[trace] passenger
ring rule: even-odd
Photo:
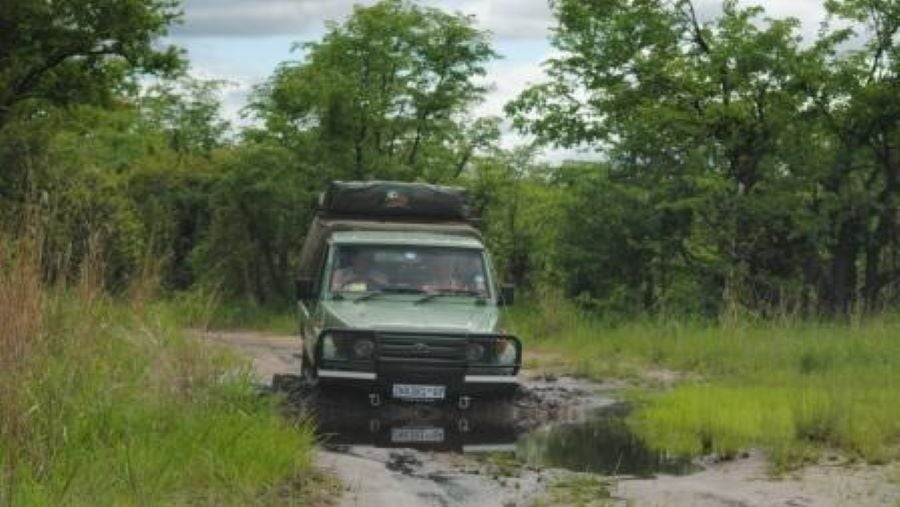
[[[457,264],[456,271],[464,289],[470,292],[477,293],[482,296],[487,296],[487,286],[485,277],[483,261],[479,256],[471,255],[460,256]]]
[[[332,277],[331,290],[337,292],[369,292],[381,290],[388,285],[387,277],[376,270],[374,264],[373,253],[369,250],[348,249],[341,252],[341,263],[344,267],[335,270]]]
[[[421,288],[426,292],[457,292],[485,294],[485,282],[477,258],[468,259],[468,256],[455,255],[434,255],[428,257],[427,266],[429,274],[429,281]]]
[[[451,265],[449,261],[445,256],[439,255],[426,255],[425,262],[427,277],[421,288],[426,292],[443,292],[455,290],[455,280],[453,279]]]

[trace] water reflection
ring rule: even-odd
[[[517,445],[517,457],[525,463],[545,467],[554,467],[606,475],[616,475],[650,477],[658,473],[680,475],[698,471],[699,467],[690,460],[671,456],[648,449],[637,436],[633,434],[624,420],[628,410],[622,405],[599,410],[589,419],[579,423],[551,425],[521,436]]]
[[[497,452],[514,453],[517,459],[525,464],[542,467],[554,467],[602,474],[648,477],[658,473],[685,474],[700,469],[689,460],[680,459],[650,450],[629,429],[625,421],[627,406],[619,404],[595,410],[572,422],[540,421],[522,407],[510,402],[493,401],[473,404],[469,410],[461,411],[450,406],[389,403],[377,408],[370,407],[364,398],[356,397],[322,397],[315,408],[319,434],[325,446],[337,450],[350,446],[373,446],[387,448],[406,448],[442,452]]]
[[[464,412],[449,406],[423,404],[389,403],[377,408],[369,407],[367,403],[357,400],[327,400],[318,404],[316,411],[318,433],[326,446],[333,447],[367,445],[381,447],[401,447],[444,452],[485,452],[489,451],[514,452],[518,433],[513,426],[512,404],[501,402],[474,406]]]

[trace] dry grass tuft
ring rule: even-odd
[[[40,243],[36,238],[26,237],[18,241],[11,241],[4,237],[0,245],[0,373],[0,430],[0,441],[7,443],[0,447],[0,466],[6,487],[0,494],[0,502],[12,496],[12,478],[17,474],[19,450],[24,446],[28,436],[23,414],[26,408],[20,395],[19,384],[26,373],[30,354],[41,334],[43,300],[40,265]]]

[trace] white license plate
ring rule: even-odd
[[[393,428],[391,434],[391,443],[438,443],[444,441],[445,435],[443,428]]]
[[[444,399],[446,390],[445,386],[437,385],[393,384],[392,394],[394,398],[425,400],[433,400]]]

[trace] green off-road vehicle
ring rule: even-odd
[[[480,234],[470,219],[466,194],[462,189],[431,185],[388,182],[333,182],[323,195],[301,253],[301,271],[297,286],[305,377],[321,386],[346,386],[366,390],[373,405],[379,405],[384,397],[415,401],[451,400],[465,409],[473,398],[509,394],[515,390],[523,351],[519,340],[497,328],[500,308],[513,302],[513,287],[498,285]]]

